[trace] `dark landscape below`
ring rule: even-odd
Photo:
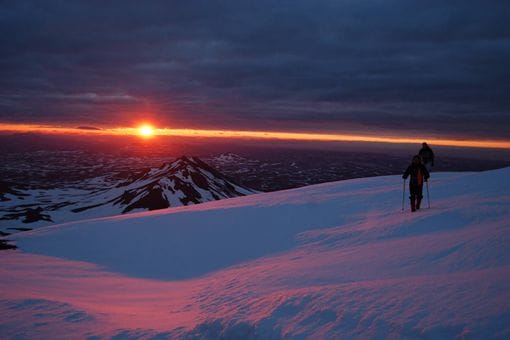
[[[159,167],[182,156],[196,156],[237,183],[261,191],[274,191],[333,181],[356,178],[400,174],[407,167],[413,154],[417,152],[418,146],[411,146],[394,150],[392,147],[366,147],[353,150],[338,148],[305,148],[281,146],[274,147],[217,143],[209,143],[207,147],[192,143],[186,144],[165,143],[158,141],[123,143],[104,143],[88,144],[76,141],[66,142],[66,147],[62,147],[63,143],[57,139],[45,138],[29,135],[16,138],[0,137],[3,143],[0,147],[0,185],[24,189],[45,189],[71,185],[79,185],[84,180],[101,176],[110,176],[122,179],[151,168]],[[462,149],[444,151],[440,149],[436,151],[436,161],[432,171],[481,171],[510,166],[510,158],[505,156],[499,159],[494,151],[487,157],[472,157]]]
[[[30,135],[0,136],[0,141],[4,141],[0,148],[0,237],[51,224],[83,219],[193,204],[259,192],[268,192],[296,188],[321,183],[358,178],[401,174],[416,151],[416,146],[369,145],[346,148],[330,144],[297,146],[274,143],[271,147],[255,144],[227,144],[216,141],[208,143],[190,141],[178,143],[163,139],[147,140],[118,140],[111,143],[83,141],[71,139],[63,143],[63,139]],[[437,148],[435,165],[432,169],[432,184],[434,180],[434,172],[457,171],[480,171],[501,168],[510,165],[509,157],[496,158],[493,151],[474,157],[472,150],[456,150]],[[0,248],[9,248],[9,244],[3,243]]]

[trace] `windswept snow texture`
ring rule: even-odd
[[[510,168],[480,173],[432,173],[430,185],[430,210],[425,197],[423,209],[417,212],[401,211],[402,179],[398,176],[378,177],[323,184],[285,191],[253,195],[191,206],[78,222],[10,235],[20,249],[0,251],[0,334],[7,337],[42,337],[197,338],[264,338],[417,338],[510,338],[510,328]]]

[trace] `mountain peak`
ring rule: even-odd
[[[197,157],[182,156],[157,168],[148,169],[140,175],[134,177],[129,181],[117,186],[114,192],[123,191],[119,194],[113,195],[105,193],[103,202],[97,203],[74,209],[75,213],[103,206],[111,205],[122,209],[119,213],[125,213],[137,210],[152,210],[185,205],[202,203],[209,201],[242,196],[255,193],[256,191],[237,184],[201,160]]]
[[[24,226],[28,222],[32,228],[46,225],[50,223],[59,223],[82,219],[117,215],[130,212],[163,209],[252,194],[256,191],[238,184],[225,176],[197,157],[184,155],[157,168],[149,168],[139,173],[133,174],[120,180],[97,178],[93,180],[96,184],[88,191],[83,189],[67,192],[63,195],[58,196],[50,191],[42,196],[39,192],[35,200],[28,194],[23,191],[14,190],[9,184],[0,181],[0,202],[9,202],[9,207],[3,211],[4,215],[0,217],[0,227],[10,228],[14,225]],[[40,197],[49,197],[52,199],[36,200]]]

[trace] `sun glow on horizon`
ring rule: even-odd
[[[136,136],[148,139],[155,136],[182,137],[219,138],[273,140],[313,141],[326,142],[358,142],[404,144],[420,144],[425,141],[435,145],[443,146],[485,148],[510,149],[510,140],[468,139],[452,139],[424,136],[407,137],[403,136],[388,136],[366,135],[315,133],[271,131],[229,130],[195,129],[182,129],[156,128],[149,124],[144,124],[137,127],[97,128],[83,128],[43,125],[31,124],[0,123],[0,133],[24,133],[31,132],[51,134],[97,135],[110,136]]]
[[[139,135],[145,138],[153,137],[155,135],[155,131],[154,127],[148,124],[142,124],[138,129],[138,131]]]

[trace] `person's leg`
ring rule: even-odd
[[[422,192],[423,188],[423,184],[416,186],[416,208],[417,210],[421,208],[420,207],[421,201],[423,197]]]
[[[412,212],[416,211],[416,207],[417,189],[416,184],[410,182],[409,188],[410,194],[410,198],[411,210]]]

